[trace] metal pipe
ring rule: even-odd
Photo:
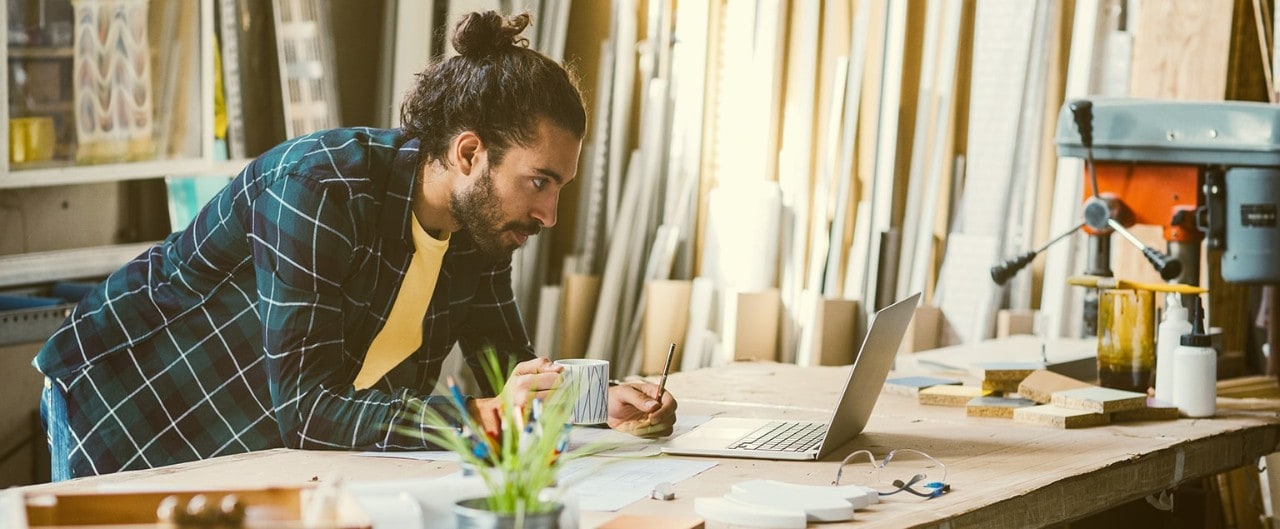
[[[1267,360],[1268,374],[1274,377],[1280,378],[1280,285],[1272,284],[1267,288],[1268,308],[1267,341],[1270,353]]]
[[[1086,274],[1104,277],[1112,277],[1113,273],[1110,267],[1110,234],[1093,235],[1088,238],[1086,264]],[[1081,337],[1087,338],[1097,336],[1098,312],[1098,294],[1096,289],[1086,289],[1083,298]]]
[[[1179,260],[1182,265],[1182,269],[1181,274],[1176,277],[1174,281],[1181,284],[1200,286],[1200,263],[1201,245],[1199,242],[1191,243],[1168,242],[1168,251],[1171,256]]]
[[[1113,273],[1110,267],[1110,257],[1111,239],[1109,234],[1091,235],[1088,239],[1085,274],[1106,277],[1112,277]]]

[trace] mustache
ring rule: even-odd
[[[501,231],[515,231],[531,237],[539,234],[542,230],[541,224],[535,221],[529,222],[524,222],[512,221],[503,225]]]

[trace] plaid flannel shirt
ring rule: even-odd
[[[490,344],[513,362],[534,358],[510,285],[510,259],[494,260],[479,252],[465,233],[455,234],[444,258],[438,284],[423,321],[423,346],[370,389],[358,391],[351,386],[372,340],[387,318],[414,250],[409,229],[419,144],[398,131],[359,128],[324,131],[287,141],[254,160],[202,210],[190,226],[159,243],[112,274],[81,302],[32,362],[66,396],[72,441],[70,466],[73,477],[137,469],[268,448],[389,450],[429,448],[419,436],[397,434],[395,426],[421,429],[421,417],[410,413],[407,403],[419,398],[434,406],[449,405],[440,397],[429,397],[447,353],[459,342],[472,371],[480,375],[480,348]]]

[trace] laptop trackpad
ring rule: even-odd
[[[690,444],[695,444],[700,447],[708,447],[712,446],[723,447],[758,429],[770,421],[763,419],[750,419],[726,417],[716,417],[685,434],[677,437],[669,441],[667,445],[675,447]]]

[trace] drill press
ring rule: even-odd
[[[1104,98],[1067,102],[1061,109],[1055,138],[1059,155],[1085,159],[1084,217],[1080,226],[1089,236],[1086,274],[1110,277],[1111,233],[1118,233],[1137,246],[1166,281],[1195,285],[1199,283],[1201,242],[1213,249],[1223,249],[1222,274],[1226,282],[1280,284],[1280,228],[1276,227],[1280,198],[1280,106],[1249,102],[1191,102]],[[1168,253],[1144,245],[1125,229],[1135,224],[1161,225]],[[992,268],[992,279],[1002,284],[1045,248],[1041,247]],[[1086,299],[1085,318],[1086,334],[1096,326],[1096,297],[1091,311]],[[1272,314],[1271,335],[1275,336],[1276,321],[1280,316]]]

